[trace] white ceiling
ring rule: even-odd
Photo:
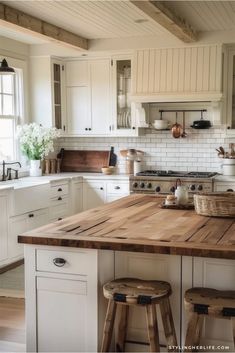
[[[114,1],[105,0],[97,1],[81,0],[72,1],[68,0],[62,1],[47,1],[35,0],[23,1],[1,1],[3,3],[46,21],[89,39],[116,38],[120,38],[141,36],[160,35],[167,34],[168,32],[128,1],[122,1],[118,0]],[[134,21],[140,19],[147,22],[135,23]]]
[[[167,1],[166,3],[168,7],[174,10],[197,30],[200,31],[218,31],[235,30],[235,1],[179,1]]]

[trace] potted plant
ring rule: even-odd
[[[41,160],[50,153],[54,151],[53,141],[60,136],[60,131],[55,128],[45,128],[40,125],[35,123],[27,124],[18,127],[18,136],[22,153],[27,156],[30,161],[30,176],[41,176],[42,174],[41,164]]]

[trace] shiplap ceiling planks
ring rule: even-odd
[[[168,6],[173,9],[189,22],[195,29],[202,32],[205,31],[218,31],[235,30],[235,1],[168,1]]]
[[[3,3],[37,17],[43,20],[58,26],[89,39],[115,38],[158,35],[168,35],[167,31],[128,1],[40,1],[26,1],[1,1]],[[145,20],[140,23],[136,23],[135,20]]]

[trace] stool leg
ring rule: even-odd
[[[160,307],[162,319],[163,326],[166,339],[168,347],[173,346],[177,346],[177,340],[176,336],[174,323],[171,308],[169,298],[166,298],[160,302]],[[169,347],[168,350],[169,351],[173,351],[169,349]]]
[[[120,314],[118,328],[118,334],[116,344],[116,351],[119,352],[124,352],[125,350],[125,343],[126,339],[128,322],[129,306],[127,305],[118,305],[118,310],[120,310]]]
[[[146,311],[148,330],[148,334],[150,345],[150,351],[153,352],[160,352],[159,337],[158,326],[157,321],[157,317],[155,305],[151,304],[152,305],[146,305]]]
[[[112,335],[115,317],[117,305],[115,301],[111,300],[109,300],[107,310],[104,326],[103,336],[102,341],[101,352],[108,352],[109,350],[112,338]]]
[[[189,346],[198,345],[200,341],[202,326],[204,318],[202,315],[198,315],[197,313],[193,312],[194,313],[190,313],[190,316],[187,328],[185,343],[185,347]],[[185,348],[185,352],[190,352],[193,350]]]
[[[233,331],[233,335],[234,347],[234,351],[235,349],[235,317],[232,317],[231,319],[232,321]]]

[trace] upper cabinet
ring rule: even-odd
[[[225,122],[229,133],[234,135],[235,133],[235,48],[234,46],[230,46],[225,49],[225,59],[224,76],[224,80],[226,92],[226,109],[223,114],[227,117]]]
[[[146,102],[155,101],[163,102],[186,101],[207,101],[220,100],[222,96],[222,46],[218,45],[212,45],[208,46],[179,48],[141,50],[136,51],[134,59],[133,78],[133,99],[136,101]]]
[[[30,100],[30,105],[32,120],[46,127],[54,127],[65,130],[64,117],[64,109],[65,105],[64,100],[64,92],[63,88],[64,82],[64,66],[62,61],[48,57],[32,57],[30,60],[30,91],[31,95]]]
[[[85,135],[89,136],[94,135],[108,135],[111,131],[111,116],[110,93],[110,59],[98,59],[96,60],[80,60],[67,62],[65,71],[66,75],[66,107],[67,125],[66,133],[69,135]]]

